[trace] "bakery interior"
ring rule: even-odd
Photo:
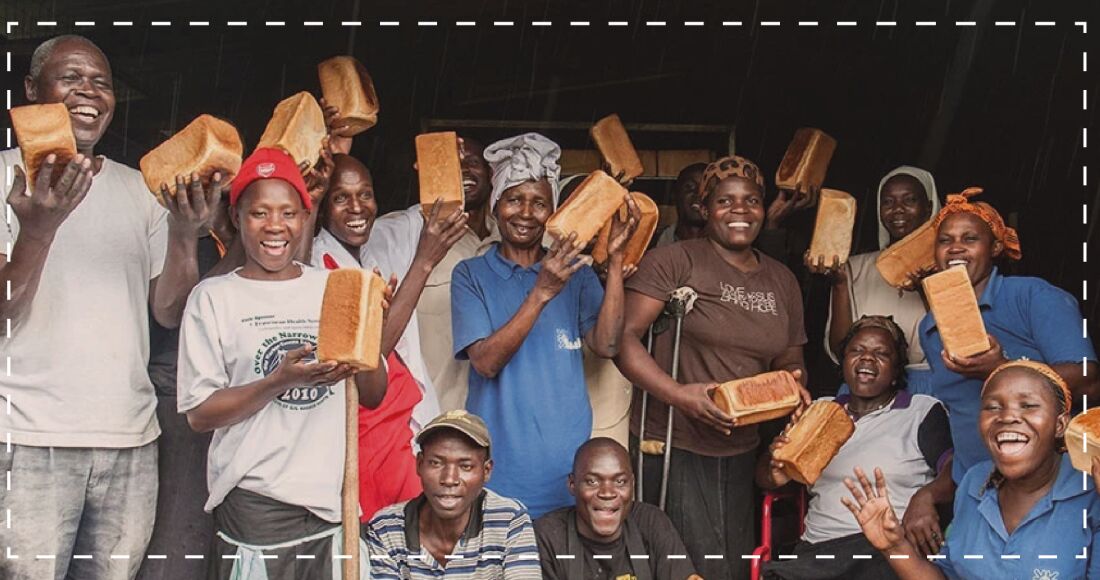
[[[1082,70],[1088,36],[1073,22],[1086,20],[1088,3],[1015,0],[934,0],[917,4],[900,1],[627,3],[474,1],[461,3],[384,1],[228,2],[164,0],[6,0],[1,7],[3,50],[10,54],[4,78],[8,107],[25,104],[21,82],[35,45],[56,34],[74,32],[88,36],[106,52],[113,68],[118,102],[114,120],[97,151],[136,167],[139,157],[204,112],[235,123],[249,152],[279,99],[305,89],[319,96],[316,64],[333,55],[352,54],[370,70],[381,105],[378,125],[357,137],[352,152],[372,169],[381,211],[407,207],[418,200],[413,137],[420,132],[453,130],[484,142],[530,130],[543,132],[568,150],[565,174],[594,170],[588,126],[608,113],[620,114],[647,168],[634,187],[666,206],[678,158],[714,157],[731,151],[757,161],[770,179],[797,127],[819,127],[838,141],[825,186],[852,193],[860,207],[852,253],[876,246],[875,192],[881,175],[901,163],[916,165],[932,171],[941,197],[975,184],[1020,232],[1024,259],[1007,271],[1043,277],[1077,296],[1095,337],[1100,285],[1082,254],[1082,241],[1096,242],[1100,191],[1095,180],[1084,186],[1083,166],[1097,166],[1084,129],[1095,121],[1096,76]],[[807,326],[822,323],[828,294],[807,304]],[[802,211],[787,221],[790,228],[812,229],[813,211]],[[820,341],[820,328],[809,339]]]

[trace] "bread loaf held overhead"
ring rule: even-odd
[[[637,228],[628,241],[624,253],[623,266],[637,265],[647,249],[657,228],[659,217],[658,207],[652,199],[640,192],[630,192],[640,211],[640,220]],[[600,230],[596,243],[592,251],[592,256],[595,263],[602,264],[609,260],[608,250],[612,222],[616,219],[626,219],[629,215],[627,206],[625,202],[619,208],[617,215],[613,214]]]
[[[813,263],[817,263],[819,256],[825,258],[823,263],[827,266],[832,265],[834,256],[838,257],[840,265],[846,263],[851,250],[853,229],[855,225],[857,204],[855,198],[843,191],[831,189],[822,189],[812,239],[809,250],[809,257]]]
[[[798,381],[790,371],[780,370],[762,373],[757,375],[724,383],[714,390],[712,395],[715,405],[732,417],[736,426],[742,426],[762,422],[791,414],[801,402],[801,395]]]
[[[379,366],[383,316],[383,302],[386,283],[379,275],[359,268],[336,269],[329,273],[324,293],[318,333],[317,359],[322,362],[333,361],[349,364],[359,370],[373,370]]]
[[[255,148],[275,147],[286,151],[298,165],[306,164],[306,169],[312,168],[320,156],[324,138],[328,135],[323,113],[315,98],[308,92],[303,91],[285,99],[277,105],[272,116]]]
[[[934,251],[936,231],[929,220],[908,235],[881,251],[876,261],[876,267],[883,279],[891,286],[898,288],[904,288],[909,282],[909,273],[929,270],[935,267],[935,258]]]
[[[215,172],[223,172],[223,183],[228,184],[239,170],[242,163],[243,146],[237,130],[230,123],[203,113],[180,131],[142,157],[139,166],[146,185],[162,205],[166,205],[160,189],[162,184],[167,184],[169,193],[176,195],[175,177],[180,175],[189,176],[196,172],[204,183],[208,183]]]
[[[36,180],[42,165],[50,154],[56,154],[55,168],[51,177],[51,184],[55,184],[60,177],[65,165],[78,154],[68,108],[62,103],[50,104],[21,106],[10,109],[12,124],[23,159],[23,166],[28,180],[27,189],[29,193]]]
[[[643,174],[645,170],[640,158],[627,133],[618,115],[613,114],[599,120],[590,130],[590,134],[604,159],[609,167],[611,176],[617,176],[622,173],[623,182],[627,182]]]
[[[832,401],[816,401],[808,407],[790,429],[788,433],[789,442],[777,450],[772,458],[784,463],[784,471],[793,479],[803,484],[812,485],[854,432],[855,425],[842,406]]]
[[[627,190],[605,172],[597,170],[589,174],[567,200],[547,221],[546,231],[556,239],[563,240],[571,233],[576,232],[577,236],[573,244],[584,247],[594,238],[623,203]]]
[[[464,207],[464,192],[462,170],[458,149],[458,135],[453,132],[437,132],[417,135],[415,139],[420,196],[421,211],[425,216],[429,214],[437,201],[443,204],[439,216],[448,216],[458,208]]]
[[[927,300],[945,349],[951,355],[958,357],[967,357],[989,350],[990,344],[974,291],[965,267],[960,265],[948,269],[923,279],[922,283]]]
[[[343,137],[352,137],[374,126],[377,122],[379,110],[379,102],[371,77],[362,63],[350,56],[336,56],[318,64],[318,74],[323,96],[327,104],[337,107],[340,113],[339,124],[347,127],[336,133]]]
[[[836,140],[819,129],[811,128],[798,128],[781,161],[776,173],[775,182],[778,189],[793,191],[799,190],[804,192],[811,188],[820,188],[824,182],[829,164],[836,147]],[[795,200],[795,208],[799,209],[811,206],[814,201],[811,196],[800,197]]]

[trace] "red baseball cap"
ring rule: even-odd
[[[307,211],[312,209],[312,202],[305,182],[297,166],[290,155],[281,149],[273,148],[258,148],[242,164],[239,171],[231,183],[229,202],[231,206],[236,206],[240,196],[247,187],[254,182],[261,179],[280,179],[291,185],[299,194]]]

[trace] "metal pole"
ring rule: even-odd
[[[644,489],[643,483],[644,477],[643,463],[645,454],[642,449],[642,444],[645,440],[645,430],[647,417],[648,397],[648,392],[642,389],[641,412],[641,417],[639,425],[639,431],[637,457],[636,499],[640,501],[644,501],[644,497],[643,493]],[[653,353],[654,332],[652,324],[647,332],[647,351],[651,357]]]

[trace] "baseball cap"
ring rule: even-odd
[[[464,410],[452,410],[438,416],[422,429],[416,437],[417,445],[421,444],[429,433],[441,429],[447,428],[456,430],[467,436],[480,446],[490,452],[491,446],[491,440],[488,428],[481,418]]]
[[[261,179],[280,179],[291,185],[299,194],[307,211],[312,209],[312,202],[305,182],[297,166],[289,154],[278,148],[258,148],[243,162],[238,173],[231,183],[229,200],[230,206],[236,206],[240,196],[251,183]]]

